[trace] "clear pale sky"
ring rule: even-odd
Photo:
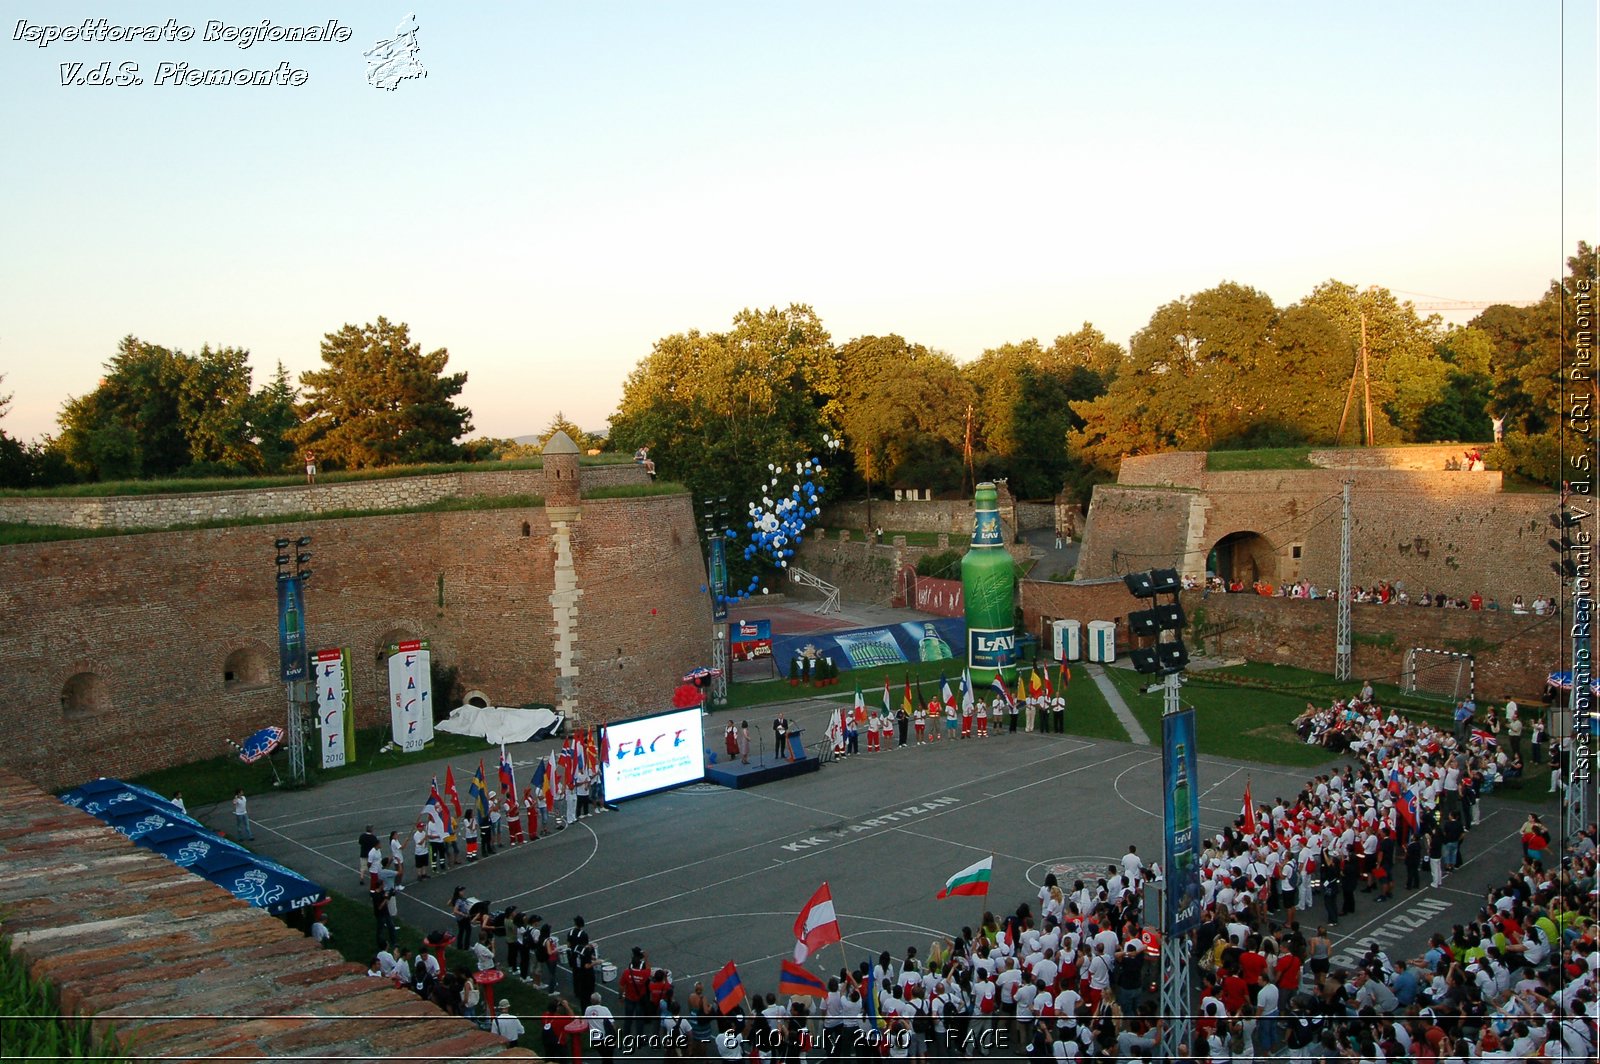
[[[194,351],[206,342],[249,348],[258,386],[280,359],[295,373],[317,367],[322,334],[383,315],[409,323],[424,348],[448,347],[480,436],[534,433],[559,409],[587,429],[603,428],[629,371],[666,333],[725,328],[740,307],[811,303],[837,340],[892,330],[967,360],[999,342],[1068,333],[1087,320],[1123,344],[1162,303],[1231,279],[1291,303],[1328,278],[1454,300],[1536,300],[1581,239],[1597,240],[1596,0],[1404,4],[907,2],[323,3],[98,4],[0,0],[0,112],[7,148],[0,172],[0,392],[14,395],[5,430],[26,440],[51,431],[64,399],[91,390],[122,335]],[[30,43],[13,39],[19,21],[61,25],[103,16],[114,24],[176,22],[197,28],[194,43]],[[309,73],[302,87],[172,87],[153,84],[158,62],[274,69],[282,60]],[[364,53],[415,10],[426,77],[384,92],[367,84]],[[202,43],[205,22],[256,23],[267,13],[279,25],[339,20],[354,32],[349,43]],[[60,63],[138,62],[144,86],[61,87]]]

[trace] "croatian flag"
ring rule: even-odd
[[[802,964],[810,953],[828,944],[841,942],[842,938],[828,884],[824,882],[802,909],[794,923],[794,932],[797,942],[795,949],[795,961]]]
[[[992,681],[991,685],[997,696],[997,700],[1007,706],[1013,705],[1015,701],[1003,680],[1002,676],[997,672]]]

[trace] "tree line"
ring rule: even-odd
[[[1125,349],[1088,323],[1047,343],[1032,338],[995,345],[970,362],[898,335],[862,336],[837,344],[811,306],[742,310],[724,331],[689,330],[660,338],[629,375],[607,436],[588,435],[558,413],[541,438],[561,427],[583,448],[648,449],[659,473],[732,510],[749,501],[774,466],[825,453],[825,436],[844,440],[830,471],[832,497],[903,486],[959,493],[981,479],[1005,478],[1019,498],[1051,498],[1064,487],[1083,498],[1092,484],[1113,477],[1122,456],[1165,451],[1350,444],[1454,441],[1489,444],[1498,418],[1504,439],[1485,451],[1489,466],[1552,487],[1560,482],[1559,455],[1582,444],[1567,437],[1558,402],[1563,359],[1572,359],[1580,289],[1596,282],[1595,250],[1581,242],[1567,269],[1532,307],[1491,306],[1465,326],[1446,327],[1384,290],[1328,281],[1289,307],[1234,281],[1161,305]],[[94,390],[63,404],[59,435],[25,446],[0,433],[0,485],[21,486],[84,480],[290,472],[309,450],[325,468],[357,469],[399,464],[520,457],[538,449],[504,440],[461,441],[472,429],[470,411],[457,401],[468,375],[447,372],[448,351],[423,352],[404,324],[382,319],[325,335],[321,367],[293,382],[281,364],[266,385],[254,389],[246,351],[228,346],[190,354],[126,337]]]

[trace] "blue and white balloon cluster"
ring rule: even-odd
[[[820,500],[825,490],[821,480],[826,466],[820,456],[794,462],[792,477],[789,466],[768,463],[769,479],[760,490],[761,498],[748,503],[748,519],[744,525],[750,538],[743,555],[746,560],[762,559],[786,570],[804,538],[809,522],[820,514]],[[760,576],[753,576],[746,588],[729,592],[730,601],[742,600],[755,593],[760,586]],[[828,451],[837,451],[843,444],[839,438],[824,434],[823,442]],[[726,532],[727,539],[737,539],[737,532],[731,529]]]

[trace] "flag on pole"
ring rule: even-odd
[[[891,694],[889,681],[886,675],[884,680],[883,701],[883,710],[885,717],[891,717],[893,714],[893,708],[891,702]]]
[[[902,710],[908,717],[913,713],[914,709],[913,697],[911,683],[909,676],[907,675],[904,682],[904,692],[902,702]]]
[[[948,879],[943,889],[938,892],[935,899],[943,899],[949,897],[984,896],[988,895],[993,863],[993,855],[962,870]]]
[[[1024,701],[1027,697],[1024,685],[1024,680],[1019,668],[1016,682],[1015,701],[1020,702]]]
[[[486,825],[488,817],[488,798],[484,761],[480,758],[478,769],[469,786],[469,798],[474,804],[478,812],[479,823]]]
[[[970,713],[974,710],[975,700],[969,669],[964,668],[961,677],[961,705],[963,713]]]
[[[1029,682],[1029,695],[1036,698],[1045,693],[1045,687],[1040,678],[1036,662],[1031,668]]]
[[[855,691],[853,710],[854,721],[859,725],[865,723],[867,718],[867,711],[864,702],[864,695],[861,687],[857,685]]]
[[[865,1017],[869,1025],[869,1029],[875,1032],[883,1028],[883,1020],[880,1014],[877,1000],[878,986],[870,969],[865,982],[862,1001]]]
[[[1042,671],[1042,676],[1045,696],[1053,698],[1055,694],[1055,690],[1050,677],[1047,663],[1045,668]]]
[[[1413,790],[1407,787],[1402,794],[1396,804],[1397,813],[1411,831],[1417,830],[1419,823],[1416,798]]]
[[[1008,706],[1014,705],[1014,700],[1000,673],[997,671],[990,685],[995,692],[997,700]]]
[[[462,814],[462,806],[453,776],[452,768],[447,765],[443,795],[450,801],[456,818],[460,818]]]
[[[423,813],[426,818],[437,818],[442,826],[444,835],[448,836],[453,830],[453,824],[450,810],[439,792],[437,776],[431,780],[429,796],[423,807]]]
[[[542,763],[543,771],[542,795],[547,814],[553,812],[555,797],[554,785],[556,770],[555,756],[552,751]]]
[[[920,676],[916,681],[916,706],[921,707],[925,707],[928,701],[925,696],[922,690]]]
[[[808,901],[799,914],[794,925],[794,932],[797,942],[795,949],[795,961],[802,964],[812,951],[832,943],[841,942],[842,938],[828,885],[825,881]]]
[[[947,678],[941,673],[941,702],[946,709],[954,709],[958,707],[957,701]]]
[[[806,996],[819,998],[826,998],[828,991],[822,980],[794,962],[783,958],[781,966],[779,993],[794,996]]]
[[[720,1011],[724,1014],[730,1013],[745,997],[745,992],[733,961],[730,961],[712,977],[715,997]]]
[[[507,755],[504,744],[500,743],[500,759],[498,769],[499,778],[503,794],[514,800],[516,793],[516,785],[513,767]]]
[[[1258,830],[1256,812],[1251,793],[1250,781],[1248,776],[1243,799],[1243,830],[1247,836],[1253,836]]]

